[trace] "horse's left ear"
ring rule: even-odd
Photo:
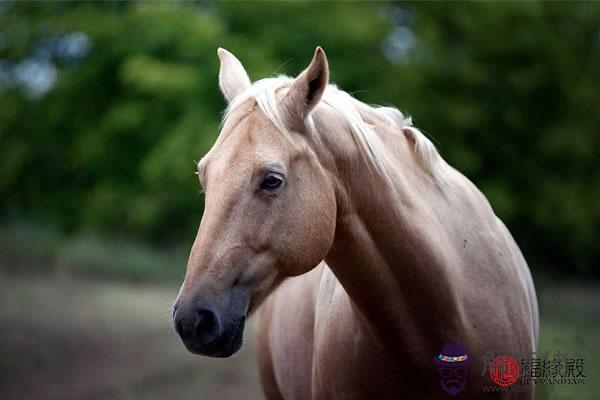
[[[282,102],[282,106],[291,120],[289,121],[293,127],[303,124],[304,120],[309,113],[319,102],[328,84],[329,74],[328,62],[325,53],[321,47],[317,47],[310,65],[293,82],[286,96]]]
[[[222,48],[218,48],[217,52],[221,63],[219,75],[219,85],[224,96],[229,103],[233,101],[235,97],[251,86],[250,80],[241,62],[230,52]]]

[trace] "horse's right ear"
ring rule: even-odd
[[[235,97],[251,86],[250,80],[241,62],[230,52],[222,48],[218,48],[217,54],[218,54],[220,61],[219,84],[222,92],[227,101],[231,103]]]
[[[309,113],[319,102],[328,84],[329,76],[329,70],[326,55],[321,47],[317,47],[310,65],[295,79],[282,103],[282,107],[286,111],[289,118],[289,122],[292,127],[302,126],[306,117]]]

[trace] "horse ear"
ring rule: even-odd
[[[309,113],[319,102],[328,84],[329,74],[328,62],[325,53],[321,47],[317,47],[310,65],[295,79],[282,103],[282,107],[287,111],[287,115],[291,118],[291,125],[295,126],[299,124],[302,126],[304,120]]]
[[[250,80],[241,62],[230,52],[222,48],[218,48],[217,52],[220,60],[219,85],[224,96],[229,103],[231,103],[235,97],[251,86]]]

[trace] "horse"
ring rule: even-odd
[[[537,347],[539,325],[536,295],[529,268],[516,242],[477,187],[443,159],[429,139],[397,108],[366,105],[329,82],[329,65],[324,51],[318,46],[308,67],[298,77],[274,76],[252,83],[240,61],[229,51],[219,48],[219,86],[228,104],[217,140],[196,167],[205,195],[205,210],[190,254],[185,277],[173,309],[174,327],[189,352],[215,357],[229,357],[241,348],[246,318],[258,309],[257,356],[263,389],[266,399],[435,399],[459,393],[462,399],[497,398],[532,399],[532,384],[520,384],[519,390],[483,391],[485,385],[494,385],[483,361],[488,354],[529,357]],[[450,380],[440,365],[463,366],[462,372]]]

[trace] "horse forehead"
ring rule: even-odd
[[[282,134],[259,110],[255,109],[247,113],[242,117],[231,115],[226,122],[221,133],[222,137],[218,139],[213,148],[203,159],[200,163],[209,168],[223,171],[238,167],[244,169],[248,169],[248,165],[258,166],[262,163],[281,161],[287,158],[288,146]],[[234,120],[230,122],[232,116]]]
[[[237,121],[237,123],[225,126],[222,132],[225,136],[214,156],[221,155],[231,160],[250,159],[264,157],[271,157],[280,156],[287,151],[287,146],[283,135],[261,111],[256,108]]]

